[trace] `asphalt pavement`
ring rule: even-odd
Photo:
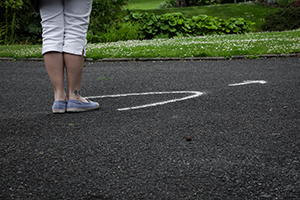
[[[92,100],[100,103],[100,110],[81,113],[52,114],[53,90],[43,62],[0,61],[0,111],[0,199],[166,199],[300,199],[300,58],[271,58],[269,59],[205,61],[133,62],[87,62],[84,70],[81,93]]]

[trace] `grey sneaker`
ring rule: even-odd
[[[90,99],[85,99],[89,102],[87,103],[77,100],[70,99],[68,102],[67,106],[67,110],[65,111],[70,112],[82,112],[87,111],[94,110],[99,108],[99,103],[88,100]]]

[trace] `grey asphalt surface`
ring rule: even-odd
[[[191,94],[169,94],[92,99],[102,105],[99,110],[90,112],[55,115],[51,113],[53,98],[52,88],[43,62],[0,62],[0,88],[1,92],[0,117],[0,199],[287,199],[300,199],[300,58],[282,58],[276,59],[177,62],[144,62],[86,63],[82,85],[82,95],[87,96],[95,96],[134,93],[174,91],[195,91],[206,92],[203,96],[183,101],[135,110],[119,111],[117,109],[182,98]],[[266,84],[254,84],[230,87],[229,84],[240,83],[246,80],[266,80]]]

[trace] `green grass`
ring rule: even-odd
[[[87,45],[87,57],[95,60],[103,58],[124,58],[169,57],[218,57],[223,56],[229,58],[234,55],[250,55],[275,54],[296,53],[300,53],[300,29],[294,31],[276,32],[255,33],[239,35],[232,35],[193,37],[187,38],[165,39],[134,41],[124,41],[108,43],[90,44]],[[40,45],[27,46],[23,45],[18,45],[6,46],[2,45],[0,48],[0,57],[12,57],[16,59],[20,58],[35,57],[42,57]]]
[[[128,6],[125,7],[125,9],[131,9],[129,10],[135,9],[139,9],[143,10],[148,9],[156,9],[159,4],[165,1],[163,0],[131,0],[133,1],[129,2]]]
[[[11,57],[16,59],[21,58],[40,58],[42,57],[41,53],[41,49],[42,49],[41,45],[0,45],[0,57]]]

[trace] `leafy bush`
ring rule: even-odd
[[[186,31],[183,30],[189,27],[187,23],[188,20],[180,13],[168,13],[161,15],[156,15],[153,13],[148,13],[146,12],[142,14],[140,13],[131,13],[125,17],[125,20],[128,21],[138,22],[140,26],[139,27],[142,32],[143,32],[143,36],[148,39],[157,38],[157,37],[164,38],[170,38],[182,33]]]
[[[4,43],[5,31],[5,26],[3,24],[5,23],[1,23],[0,26],[0,44],[3,43]]]
[[[111,42],[120,41],[134,40],[138,39],[141,35],[141,32],[139,28],[137,23],[127,22],[123,23],[119,22],[115,22],[106,32],[107,33],[102,34],[102,39],[103,37],[104,42]]]
[[[300,7],[296,7],[290,6],[292,7],[286,7],[288,8],[278,10],[277,12],[269,15],[265,18],[265,22],[266,21],[261,27],[263,31],[278,31],[291,30],[295,29],[300,28]]]
[[[35,43],[39,43],[42,41],[41,36],[42,29],[40,23],[41,19],[39,13],[35,12],[33,7],[30,2],[30,0],[0,0],[0,23],[1,27],[0,30],[0,44],[5,44],[24,43],[28,44]],[[102,40],[99,35],[106,32],[108,28],[118,17],[119,12],[128,0],[94,0],[91,14],[88,38],[99,41]]]
[[[297,1],[291,4],[291,6],[296,7],[300,7],[300,0]]]
[[[37,42],[40,38],[41,28],[39,22],[39,16],[35,13],[33,8],[31,5],[29,0],[6,0],[0,2],[0,11],[3,15],[1,13],[0,18],[1,29],[0,34],[0,43],[8,44],[19,43],[25,43],[29,41],[35,41]]]
[[[185,17],[180,13],[169,13],[161,15],[156,15],[153,13],[149,13],[131,13],[125,17],[125,20],[128,21],[138,22],[140,30],[143,32],[143,37],[148,39],[157,38],[167,38],[187,36],[211,35],[214,34],[236,34],[250,32],[252,27],[254,23],[245,20],[241,18],[236,19],[232,18],[228,20],[225,20],[214,17],[203,15],[195,16],[191,19]]]
[[[228,20],[218,19],[220,18],[205,15],[201,15],[199,16],[193,17],[191,27],[193,27],[192,33],[195,35],[209,35],[216,34],[220,35],[227,34],[242,34],[251,31],[251,27],[255,24],[242,18],[231,18]]]
[[[89,33],[91,34],[98,35],[104,32],[107,28],[111,26],[112,23],[119,18],[119,14],[122,9],[122,7],[126,4],[128,0],[94,0],[93,3],[92,11],[90,16]]]
[[[219,0],[190,0],[189,2],[190,6],[198,6],[209,5],[220,4],[221,1]]]
[[[221,2],[221,0],[189,0],[187,4],[187,6],[200,6],[209,5],[220,4]],[[164,2],[159,5],[157,9],[173,8],[177,6],[177,4],[176,0],[169,0],[165,2]],[[230,0],[233,1],[235,0]],[[241,1],[243,0],[239,0]]]
[[[276,0],[276,5],[277,3],[278,7],[283,8],[290,6],[291,4],[295,2],[295,0],[278,0],[277,2]]]
[[[262,0],[256,0],[255,3],[256,5],[265,6],[277,5],[274,1]]]
[[[160,3],[158,7],[157,8],[157,9],[161,9],[174,8],[176,7],[176,0],[168,0],[168,1]]]
[[[292,5],[296,5],[293,7],[297,7],[297,3],[298,5],[300,2],[300,0],[278,0],[274,1],[264,0],[258,0],[254,2],[256,3],[254,4],[265,6],[272,6],[281,8],[285,8],[290,6]]]

